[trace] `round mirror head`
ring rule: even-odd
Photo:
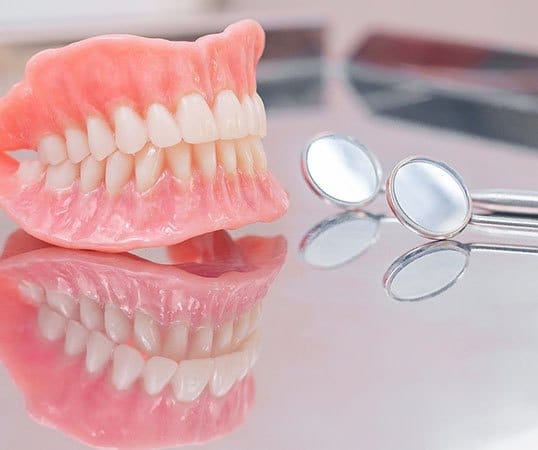
[[[422,157],[413,157],[400,162],[393,170],[387,182],[387,189],[386,194],[389,205],[398,220],[412,230],[425,237],[432,239],[446,239],[456,235],[468,224],[471,217],[471,201],[469,193],[460,176],[449,166],[441,162]]]
[[[320,222],[307,233],[300,244],[300,252],[307,263],[315,267],[328,269],[340,266],[358,257],[377,241],[379,226],[379,219],[366,214],[355,214],[351,212],[347,212]]]
[[[349,137],[332,134],[317,137],[309,143],[302,155],[302,166],[304,177],[316,194],[331,202],[344,207],[354,208],[362,206],[373,200],[380,190],[382,182],[382,175],[379,163],[373,154],[363,145]]]
[[[384,286],[389,296],[400,301],[414,301],[427,299],[437,296],[455,284],[464,272],[468,264],[469,250],[462,244],[451,241],[441,241],[427,244],[412,250],[399,258],[392,264],[385,274],[383,280]]]

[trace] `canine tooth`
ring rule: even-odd
[[[111,357],[114,345],[103,333],[96,331],[92,331],[89,336],[85,361],[86,369],[91,373],[96,373],[103,369]]]
[[[216,151],[218,164],[223,168],[226,173],[236,173],[237,169],[237,161],[235,149],[234,142],[230,140],[217,140],[216,143]]]
[[[166,357],[176,361],[183,359],[186,356],[189,330],[185,324],[179,323],[174,323],[169,328],[163,343],[162,354]]]
[[[82,325],[78,322],[74,320],[70,320],[67,325],[67,327],[64,345],[64,351],[67,355],[71,356],[75,356],[81,353],[85,350],[89,334],[89,330]]]
[[[180,401],[185,402],[195,401],[203,391],[213,374],[214,364],[214,359],[207,358],[207,359],[184,360],[180,362],[177,370],[170,382],[176,398]]]
[[[154,356],[147,361],[143,371],[143,381],[146,392],[151,395],[155,395],[162,391],[171,379],[178,367],[177,363],[171,359],[159,356]]]
[[[64,138],[55,134],[49,134],[41,139],[37,147],[39,157],[41,162],[45,165],[49,164],[54,165],[58,164],[67,158],[67,150]]]
[[[80,187],[83,192],[89,192],[95,189],[100,186],[104,178],[105,172],[105,166],[106,162],[105,160],[97,161],[93,155],[89,155],[87,158],[82,161],[80,168]]]
[[[235,139],[243,137],[248,134],[247,123],[244,110],[236,96],[231,90],[223,90],[217,95],[214,102],[213,111],[220,139]]]
[[[68,295],[62,292],[54,291],[47,291],[46,293],[47,301],[50,307],[56,311],[64,315],[65,317],[73,319],[74,318],[78,318],[79,314],[78,305],[74,299]]]
[[[80,310],[80,318],[82,323],[87,329],[92,330],[103,330],[103,314],[101,309],[97,303],[93,300],[83,295],[79,298]]]
[[[135,165],[136,185],[139,192],[143,192],[151,188],[159,178],[162,172],[164,164],[164,151],[156,147],[152,144],[148,143],[143,150],[137,153],[135,157]]]
[[[181,141],[181,135],[178,125],[172,115],[164,105],[155,103],[148,108],[147,117],[148,134],[152,143],[161,148],[169,147],[178,143]]]
[[[116,347],[113,352],[112,384],[119,390],[124,390],[129,388],[132,384],[141,374],[144,367],[144,360],[141,354],[135,349],[127,345],[122,344]]]
[[[217,355],[222,354],[229,351],[233,335],[233,321],[228,321],[221,325],[217,328],[214,335],[213,350],[213,355]]]
[[[102,119],[98,117],[90,117],[87,121],[88,142],[90,150],[96,160],[101,161],[114,152],[116,148],[114,137],[110,126]]]
[[[258,137],[253,137],[249,139],[251,146],[251,151],[253,159],[254,167],[259,171],[265,171],[267,168],[267,161],[265,153],[261,139]]]
[[[255,332],[240,346],[241,351],[245,354],[246,358],[247,358],[248,368],[252,368],[255,364],[258,359],[259,354],[258,356],[260,345],[259,333]]]
[[[182,97],[179,103],[176,115],[176,120],[178,121],[183,138],[187,143],[197,143],[208,142],[216,140],[218,135],[215,120],[211,111],[204,98],[199,93],[194,93]]]
[[[242,101],[242,106],[245,116],[247,126],[248,134],[251,135],[259,135],[259,129],[258,124],[257,113],[256,108],[253,101],[251,97],[245,94]]]
[[[209,143],[197,144],[193,145],[193,158],[195,166],[201,171],[203,176],[207,178],[212,178],[216,173],[216,157],[215,142],[207,142]]]
[[[118,193],[128,182],[132,174],[134,163],[134,159],[132,156],[116,151],[106,160],[105,185],[108,192],[113,195]]]
[[[138,312],[135,314],[134,327],[134,337],[136,342],[140,349],[150,355],[153,355],[159,352],[161,345],[161,338],[157,323],[149,316],[143,313]]]
[[[189,344],[190,349],[189,352],[189,358],[204,358],[211,355],[212,344],[213,338],[213,332],[212,328],[208,327],[199,327],[193,334],[191,340]]]
[[[125,343],[129,341],[131,334],[131,328],[129,320],[116,304],[106,303],[104,310],[104,325],[107,336],[113,341],[117,343]]]
[[[74,163],[79,163],[83,160],[90,154],[90,150],[88,142],[87,134],[81,130],[74,128],[68,128],[65,132],[66,141],[67,153],[68,158]]]
[[[56,165],[49,165],[47,169],[46,178],[46,184],[50,187],[60,189],[69,187],[73,182],[77,176],[78,171],[78,167],[69,160],[66,160]]]
[[[147,136],[146,125],[143,119],[131,107],[125,106],[120,106],[114,111],[115,135],[115,140],[117,148],[122,152],[128,154],[134,154],[140,150],[145,144],[148,138]]]
[[[235,321],[234,328],[234,335],[232,341],[233,346],[234,346],[241,342],[247,336],[249,328],[250,322],[250,317],[249,313],[244,313]]]
[[[67,320],[65,317],[49,308],[47,304],[43,304],[39,307],[38,314],[38,326],[42,336],[49,341],[54,341],[58,340],[64,336],[66,328]]]
[[[18,286],[19,292],[27,299],[31,300],[32,303],[38,305],[44,302],[45,298],[45,290],[40,286],[34,283],[26,281],[21,281]]]
[[[165,149],[165,155],[167,163],[175,177],[182,180],[189,180],[191,177],[191,145],[185,142],[181,142]]]
[[[24,184],[33,184],[41,180],[45,170],[45,166],[41,162],[37,160],[24,160],[20,162],[17,172],[18,179]]]
[[[213,395],[220,397],[228,393],[234,384],[238,379],[243,369],[244,365],[243,360],[244,356],[240,352],[236,352],[226,355],[219,356],[214,359],[215,365],[213,375],[210,380],[210,388]]]
[[[252,97],[256,112],[257,119],[258,123],[258,132],[259,136],[264,137],[267,133],[266,113],[263,101],[257,92],[252,95]]]
[[[238,167],[239,171],[244,174],[252,175],[254,171],[254,162],[253,157],[250,146],[247,140],[241,139],[236,142],[236,147]]]

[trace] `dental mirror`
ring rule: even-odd
[[[373,200],[382,188],[382,173],[380,165],[376,157],[363,145],[349,137],[335,134],[326,134],[313,139],[307,146],[302,155],[302,168],[304,177],[314,192],[322,198],[338,205],[348,208],[357,208],[366,204]]]

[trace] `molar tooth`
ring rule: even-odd
[[[71,161],[66,159],[66,160],[56,165],[49,165],[47,169],[46,178],[46,185],[53,188],[60,189],[69,187],[74,181],[77,176],[78,170],[78,166],[74,165]]]
[[[251,97],[245,94],[242,101],[242,106],[245,116],[247,126],[248,134],[251,135],[259,135],[258,119],[257,112],[256,108],[253,101]]]
[[[247,175],[252,175],[254,172],[254,161],[250,146],[246,139],[241,139],[236,142],[236,147],[238,167],[240,172]]]
[[[262,172],[267,169],[267,161],[265,152],[260,137],[253,137],[248,139],[251,145],[251,152],[253,159],[254,166],[257,170]]]
[[[66,335],[64,345],[64,351],[67,355],[71,356],[75,356],[83,352],[86,347],[89,334],[89,330],[82,325],[78,322],[74,320],[70,320],[67,326]]]
[[[213,374],[214,363],[214,359],[197,359],[193,360],[185,360],[180,362],[177,370],[170,382],[176,398],[180,401],[185,402],[190,402],[196,400],[203,391]]]
[[[179,361],[185,357],[187,352],[188,337],[189,331],[187,325],[180,323],[174,323],[169,328],[163,343],[162,354],[166,357],[176,361]]]
[[[237,159],[235,149],[234,142],[230,140],[217,140],[216,143],[217,160],[220,166],[223,168],[225,172],[231,174],[235,174],[237,170]]]
[[[62,292],[54,291],[47,291],[46,293],[47,301],[50,307],[56,311],[62,314],[66,317],[71,319],[78,318],[79,314],[78,304],[74,299],[67,294]]]
[[[141,354],[135,349],[127,345],[122,344],[116,347],[113,352],[113,358],[112,381],[115,387],[119,390],[124,390],[129,388],[132,384],[141,374],[144,367],[144,360]]]
[[[33,184],[41,180],[45,171],[45,167],[40,161],[36,160],[25,160],[21,161],[17,171],[17,175],[23,184]]]
[[[134,163],[134,159],[132,156],[116,151],[108,158],[106,162],[105,185],[108,192],[112,195],[117,194],[128,182],[132,174]]]
[[[67,155],[72,162],[76,164],[82,161],[90,154],[90,150],[86,133],[76,128],[69,128],[65,131],[67,151]]]
[[[247,336],[249,328],[250,322],[250,317],[249,313],[244,313],[235,321],[234,328],[234,335],[232,341],[234,347],[243,340]]]
[[[92,331],[89,336],[86,355],[85,363],[87,371],[93,374],[102,370],[110,359],[111,357],[114,345],[103,333],[96,331]]]
[[[164,162],[164,152],[160,149],[151,144],[148,143],[143,150],[136,154],[135,159],[135,164],[136,184],[138,192],[143,192],[151,188],[159,178],[163,170]]]
[[[114,111],[115,133],[115,140],[117,148],[122,152],[128,154],[134,154],[140,150],[145,144],[147,141],[146,125],[144,121],[131,107],[125,106],[120,106]]]
[[[151,395],[155,395],[162,391],[171,379],[178,367],[177,363],[171,359],[159,356],[154,356],[147,361],[143,371],[143,377],[144,387],[147,393]]]
[[[215,120],[211,111],[204,98],[199,93],[194,93],[182,97],[179,103],[176,118],[179,124],[183,138],[187,143],[199,143],[212,141],[216,140],[218,135]]]
[[[134,328],[134,337],[137,344],[141,350],[150,355],[154,355],[159,352],[161,345],[161,341],[160,332],[158,328],[158,324],[149,316],[140,312],[135,313]]]
[[[181,142],[165,149],[165,154],[167,163],[175,177],[181,180],[190,180],[191,176],[191,145],[185,142]]]
[[[199,327],[193,334],[190,343],[189,358],[203,358],[211,355],[212,344],[213,338],[213,332],[212,328],[208,327]]]
[[[83,295],[79,298],[80,310],[80,318],[82,323],[87,329],[92,330],[103,330],[103,314],[101,309],[97,303],[93,300]]]
[[[223,90],[217,95],[214,102],[213,111],[219,134],[220,139],[235,139],[244,137],[248,134],[247,121],[244,111],[235,94],[229,90]]]
[[[39,308],[37,322],[38,320],[38,325],[41,335],[46,339],[50,341],[56,341],[63,337],[65,333],[67,323],[67,319],[65,317],[49,308],[47,304],[42,304]]]
[[[129,320],[116,304],[106,303],[104,310],[104,325],[106,333],[111,340],[117,343],[125,343],[129,341],[131,334],[131,328]]]
[[[225,353],[229,351],[233,335],[233,321],[228,321],[218,327],[215,332],[214,336],[213,351],[213,355],[217,355]]]
[[[106,162],[105,160],[97,161],[93,155],[89,155],[87,158],[82,161],[80,168],[80,187],[83,192],[89,192],[95,189],[100,186],[104,178],[105,172],[105,166]]]
[[[258,125],[258,135],[262,137],[266,136],[267,132],[266,114],[264,105],[262,100],[257,92],[253,94],[252,99],[255,107]]]
[[[210,380],[210,387],[212,394],[218,397],[224,396],[232,387],[237,380],[246,365],[242,360],[247,359],[240,352],[236,352],[226,355],[219,356],[214,359],[215,366],[213,375]]]
[[[55,134],[49,134],[41,139],[37,148],[40,161],[45,165],[49,164],[54,165],[59,164],[67,158],[67,150],[64,138]]]
[[[178,125],[171,114],[166,107],[161,104],[155,103],[148,108],[147,117],[148,134],[152,143],[161,148],[173,146],[181,141],[181,135]]]
[[[45,299],[45,290],[41,286],[31,282],[25,281],[21,281],[18,286],[19,291],[24,298],[29,300],[36,305],[43,303]]]
[[[87,122],[88,142],[90,150],[96,160],[101,161],[114,152],[116,148],[114,137],[111,129],[107,122],[96,116],[88,118]]]
[[[208,143],[196,144],[193,147],[193,158],[195,166],[199,169],[204,177],[209,178],[213,178],[216,173],[216,157],[215,142],[206,142]]]

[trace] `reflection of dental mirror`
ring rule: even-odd
[[[465,244],[454,241],[439,241],[420,246],[406,253],[393,262],[383,277],[383,284],[389,296],[396,300],[403,301],[417,301],[432,298],[442,293],[454,285],[466,270],[471,253],[476,251],[501,253],[538,254],[538,247],[512,245],[473,243]]]

